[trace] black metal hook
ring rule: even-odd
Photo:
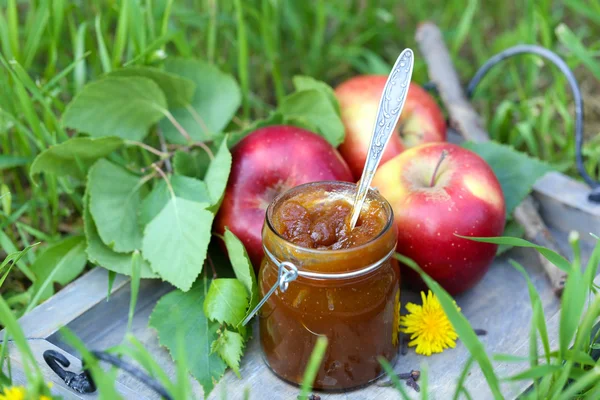
[[[595,181],[587,172],[584,164],[582,151],[584,139],[583,128],[584,113],[583,102],[583,98],[577,81],[572,71],[563,59],[555,53],[548,49],[540,46],[523,44],[511,47],[491,57],[476,73],[467,86],[466,90],[466,94],[468,98],[472,97],[474,91],[485,75],[495,66],[502,61],[511,57],[524,54],[534,54],[546,59],[556,66],[566,78],[571,89],[575,105],[575,127],[576,165],[579,173],[587,184],[592,188],[592,192],[588,197],[589,200],[596,203],[600,203],[600,182]]]
[[[54,350],[48,350],[43,353],[43,357],[48,365],[65,383],[70,388],[80,393],[91,393],[96,391],[96,386],[94,381],[88,370],[84,367],[83,371],[79,374],[64,370],[59,363],[64,367],[68,367],[70,363],[64,355]],[[112,365],[125,371],[152,389],[166,400],[174,400],[166,389],[156,380],[134,365],[126,362],[117,356],[106,352],[92,351],[92,355],[96,358]]]
[[[84,369],[80,374],[76,374],[70,371],[65,370],[58,364],[60,364],[64,367],[69,367],[70,363],[68,359],[62,354],[54,350],[46,350],[43,354],[44,359],[48,365],[65,383],[68,387],[80,393],[91,393],[97,390],[94,382],[90,375],[88,370]]]

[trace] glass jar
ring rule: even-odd
[[[399,293],[400,274],[398,264],[392,256],[396,246],[397,234],[390,205],[378,192],[371,190],[367,197],[366,205],[374,202],[384,210],[384,229],[362,245],[345,249],[325,250],[302,247],[286,240],[275,231],[273,222],[281,205],[301,192],[325,193],[326,197],[339,198],[343,196],[351,199],[355,189],[355,184],[343,182],[317,182],[298,186],[274,199],[268,208],[262,235],[265,254],[259,273],[259,285],[261,296],[269,295],[269,291],[278,286],[262,307],[259,314],[260,340],[265,361],[273,372],[288,382],[300,384],[311,353],[318,337],[324,335],[328,340],[328,346],[313,386],[315,389],[332,390],[355,388],[377,379],[383,372],[377,357],[383,357],[391,363],[395,362],[398,353]],[[282,273],[295,276],[290,284],[281,284]]]

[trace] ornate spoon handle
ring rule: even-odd
[[[384,87],[383,93],[381,98],[365,164],[354,201],[353,206],[353,210],[350,228],[354,228],[361,212],[371,181],[383,155],[384,149],[388,142],[398,121],[406,99],[412,74],[414,59],[414,55],[412,49],[405,49],[399,56],[395,63]]]

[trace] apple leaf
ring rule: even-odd
[[[124,145],[124,141],[120,138],[116,137],[88,138],[90,137],[73,137],[62,143],[50,147],[39,154],[35,159],[31,167],[30,172],[31,179],[35,182],[35,176],[40,173],[48,173],[60,176],[69,175],[74,176],[81,179],[85,178],[87,171],[91,165],[99,159],[104,157]]]
[[[249,308],[252,309],[257,305],[259,297],[258,288],[255,274],[247,253],[241,241],[226,227],[224,235],[224,241],[226,245],[228,255],[237,279],[244,285],[250,298]]]
[[[334,91],[329,85],[322,81],[320,81],[308,76],[297,75],[293,77],[293,83],[296,91],[301,91],[305,90],[314,89],[318,90],[324,93],[328,98],[331,104],[334,108],[339,117],[341,114],[340,106]]]
[[[232,157],[227,145],[227,135],[222,142],[213,160],[211,161],[206,173],[205,180],[210,197],[213,211],[216,211],[223,197],[230,173],[232,162]]]
[[[215,321],[228,324],[235,327],[242,321],[245,316],[249,304],[248,299],[248,295],[243,283],[237,279],[227,278],[214,279],[210,287],[204,303],[204,312],[209,319]]]
[[[165,96],[168,107],[171,109],[179,107],[184,107],[191,103],[196,88],[196,84],[192,80],[181,77],[177,75],[166,72],[156,68],[136,66],[121,69],[110,72],[106,77],[142,77],[150,79],[161,89]]]
[[[241,357],[243,353],[244,339],[238,332],[233,332],[227,329],[223,329],[218,339],[213,342],[211,346],[212,352],[216,352],[236,374],[238,378],[241,378],[239,368]]]
[[[285,97],[279,106],[278,111],[282,113],[286,118],[294,118],[307,121],[317,127],[317,132],[325,138],[332,146],[336,147],[343,142],[345,133],[344,127],[340,117],[331,102],[328,95],[321,90],[315,89],[309,89],[296,92]]]
[[[157,84],[148,78],[138,77],[108,77],[90,83],[83,88],[68,105],[63,116],[62,122],[64,126],[88,133],[93,137],[114,136],[139,141],[147,135],[149,128],[163,118],[167,108],[167,103],[164,94]]]
[[[501,185],[505,199],[507,215],[511,215],[514,210],[525,198],[531,191],[536,181],[545,174],[553,170],[551,166],[537,159],[533,158],[506,145],[500,144],[496,142],[490,141],[481,143],[469,142],[463,143],[463,147],[475,152],[487,162],[493,170]]]
[[[219,328],[219,323],[209,321],[204,313],[202,305],[208,289],[209,281],[205,279],[199,279],[188,292],[176,290],[162,297],[157,303],[149,319],[149,325],[157,330],[160,345],[168,348],[174,360],[178,362],[177,343],[177,338],[183,336],[185,352],[185,360],[191,374],[196,378],[203,388],[205,398],[209,395],[216,383],[223,375],[227,366],[217,353],[212,352],[212,343],[219,338],[217,332]]]
[[[143,257],[149,261],[152,269],[165,280],[184,291],[188,291],[202,270],[211,236],[211,228],[214,214],[207,210],[205,204],[188,200],[178,197],[172,197],[167,204],[160,212],[145,228],[142,247]]]
[[[84,206],[83,212],[84,230],[87,244],[86,251],[89,261],[94,264],[101,266],[107,270],[125,275],[131,275],[132,253],[118,253],[111,249],[103,243],[99,235],[90,211],[88,194],[86,193],[83,200]],[[157,276],[152,271],[148,263],[142,259],[142,264],[140,270],[140,276],[143,278],[156,278]]]
[[[249,126],[241,130],[235,131],[229,133],[229,138],[228,143],[230,147],[235,146],[240,141],[251,133],[260,128],[269,126],[286,124],[283,114],[277,111],[272,111],[268,117],[260,120],[255,121]]]
[[[83,270],[87,261],[87,256],[85,252],[85,238],[82,236],[72,236],[52,244],[45,249],[36,258],[35,262],[31,265],[31,269],[36,276],[36,280],[33,285],[34,289],[34,293],[37,293],[50,274],[55,270],[51,281],[45,288],[39,300],[45,300],[54,294],[54,282],[64,285],[70,282],[78,276]]]
[[[140,190],[142,186],[142,181],[122,168],[104,159],[100,159],[92,167],[89,172],[88,179],[90,210],[102,241],[115,251],[126,253],[141,248],[142,234],[138,221],[138,211],[141,205]]]
[[[191,178],[204,179],[207,170],[210,163],[210,159],[207,152],[201,149],[199,150],[192,150],[188,152],[182,151],[180,150],[175,152],[173,159],[173,166],[175,174],[191,177]]]
[[[176,196],[185,199],[205,204],[207,208],[211,203],[207,187],[203,181],[196,179],[178,175],[174,175],[170,177],[170,184]],[[158,215],[168,202],[171,197],[167,184],[164,180],[160,180],[151,192],[146,197],[142,203],[139,219],[139,223],[143,226],[147,225],[153,219]]]
[[[194,82],[196,87],[190,106],[172,109],[171,112],[174,117],[191,137],[194,141],[204,141],[212,139],[225,128],[241,104],[241,91],[236,81],[232,76],[221,71],[212,64],[195,59],[169,58],[165,64],[166,71],[190,80]],[[185,144],[185,139],[169,120],[165,119],[159,124],[167,140],[172,143]]]

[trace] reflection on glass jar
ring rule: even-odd
[[[314,383],[314,388],[329,390],[354,388],[374,380],[384,372],[377,358],[382,357],[393,363],[398,353],[399,270],[397,262],[391,257],[395,248],[397,237],[390,205],[376,192],[370,191],[353,238],[342,247],[333,240],[324,247],[318,242],[327,235],[317,234],[310,228],[318,226],[321,232],[335,226],[335,219],[312,220],[307,229],[314,239],[311,243],[316,249],[292,243],[288,232],[285,217],[291,203],[304,205],[309,209],[320,202],[337,202],[345,208],[356,185],[342,182],[319,182],[299,186],[276,198],[269,207],[263,231],[263,245],[267,254],[261,266],[259,280],[261,295],[265,295],[278,281],[279,263],[290,262],[297,267],[299,275],[284,292],[278,288],[260,310],[260,338],[265,361],[276,374],[287,381],[299,384],[318,336],[325,335],[328,339],[328,347]],[[297,224],[292,227],[296,236],[303,234]]]

